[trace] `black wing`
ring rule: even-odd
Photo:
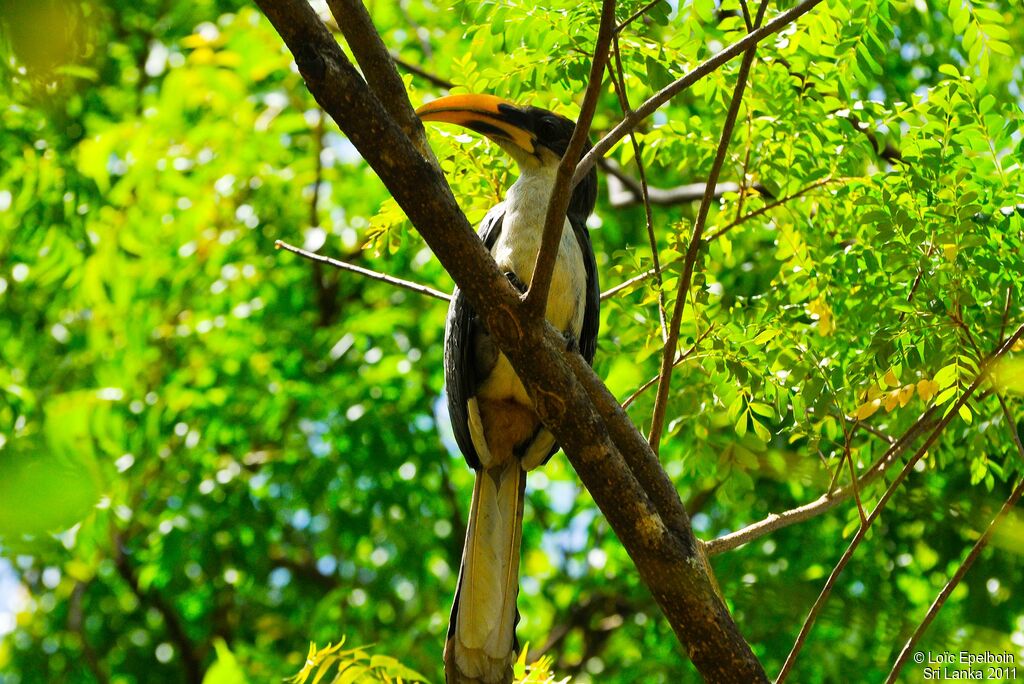
[[[600,286],[595,255],[585,222],[570,215],[570,223],[582,252],[586,273],[586,297],[584,317],[579,338],[579,346],[581,354],[588,364],[593,365],[593,361],[596,351],[600,320]]]
[[[470,467],[479,469],[481,464],[472,441],[468,420],[467,401],[476,394],[482,380],[476,352],[478,335],[486,333],[486,329],[457,286],[449,307],[446,323],[444,359],[445,380],[449,413],[456,441]],[[488,251],[492,248],[501,233],[504,211],[504,203],[500,203],[488,212],[481,225],[479,235]]]

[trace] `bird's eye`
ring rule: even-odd
[[[537,122],[535,132],[538,138],[550,140],[556,135],[556,126],[554,121],[548,117],[542,117]]]

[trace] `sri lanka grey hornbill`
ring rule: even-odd
[[[460,572],[444,653],[446,679],[450,684],[466,682],[510,682],[518,645],[515,636],[519,559],[526,472],[543,463],[559,448],[553,436],[541,423],[523,385],[461,292],[456,288],[448,311],[445,339],[445,377],[449,410],[457,443],[476,476]],[[485,217],[478,235],[504,273],[521,292],[531,281],[558,166],[576,126],[571,120],[544,109],[516,105],[491,95],[453,95],[432,101],[416,111],[422,120],[456,123],[491,138],[516,161],[521,175],[504,197]],[[597,184],[596,171],[592,171],[575,187],[568,207],[547,303],[546,318],[576,344],[588,364],[593,360],[598,332],[600,291],[595,259],[586,224],[596,202]]]

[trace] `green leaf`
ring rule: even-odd
[[[648,81],[653,89],[660,90],[673,82],[673,78],[665,66],[659,61],[649,57],[646,61],[646,68]]]
[[[214,641],[214,647],[217,655],[216,659],[206,672],[201,684],[244,684],[248,681],[243,669],[223,639],[217,637]]]
[[[741,437],[745,435],[747,431],[748,418],[749,414],[747,411],[743,411],[736,420],[734,425],[736,433]]]

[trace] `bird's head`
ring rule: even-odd
[[[546,167],[556,168],[566,151],[575,127],[573,120],[542,108],[518,105],[493,95],[459,94],[436,99],[415,110],[421,120],[452,123],[462,126],[486,136],[500,146],[515,160],[522,170]],[[568,213],[580,215],[584,220],[593,211],[597,189],[596,170],[592,169],[576,188],[571,199]],[[583,151],[585,155],[591,146],[588,140]]]

